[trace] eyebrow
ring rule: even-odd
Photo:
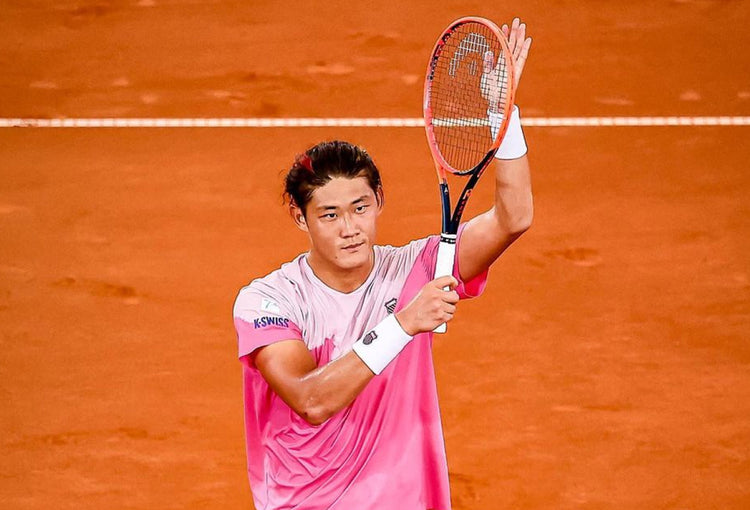
[[[323,205],[316,207],[317,212],[318,211],[331,210],[335,210],[340,208],[338,206],[330,205]],[[362,196],[352,201],[350,205],[355,205],[368,199],[368,195],[362,195]]]

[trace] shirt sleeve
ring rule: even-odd
[[[234,323],[238,339],[238,356],[241,358],[250,354],[260,348],[282,340],[302,339],[300,327],[291,320],[292,313],[281,301],[266,293],[255,289],[251,285],[242,289],[236,299],[233,313]],[[252,367],[252,357],[248,357],[248,361]]]
[[[458,280],[459,284],[456,290],[462,300],[463,299],[477,297],[482,294],[487,284],[489,268],[468,281],[463,281],[460,276],[459,260],[458,256],[462,233],[465,227],[466,223],[462,223],[459,227],[457,239],[453,276]]]
[[[482,294],[486,286],[488,277],[488,269],[468,281],[464,281],[460,275],[460,271],[458,255],[463,231],[466,224],[464,223],[459,226],[457,237],[453,275],[459,283],[455,290],[461,299],[467,299],[476,297]],[[437,255],[440,237],[436,235],[427,238],[424,247],[418,257],[418,263],[420,263],[429,277],[434,278]]]

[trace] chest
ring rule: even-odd
[[[389,278],[376,278],[362,289],[350,294],[341,294],[329,292],[323,289],[315,289],[304,297],[303,316],[301,321],[302,336],[309,349],[314,350],[326,346],[332,360],[349,351],[356,340],[381,321],[390,313],[395,313],[406,278],[396,276]]]

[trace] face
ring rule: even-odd
[[[339,176],[313,192],[312,198],[306,207],[306,216],[296,207],[291,210],[298,227],[309,233],[312,247],[311,254],[316,260],[332,268],[347,270],[369,267],[371,263],[372,249],[376,234],[376,220],[381,211],[380,203],[365,177],[345,178]]]

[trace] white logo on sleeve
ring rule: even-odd
[[[279,305],[275,301],[269,300],[271,299],[262,298],[261,305],[261,310],[269,312],[276,314],[280,314],[281,313]]]

